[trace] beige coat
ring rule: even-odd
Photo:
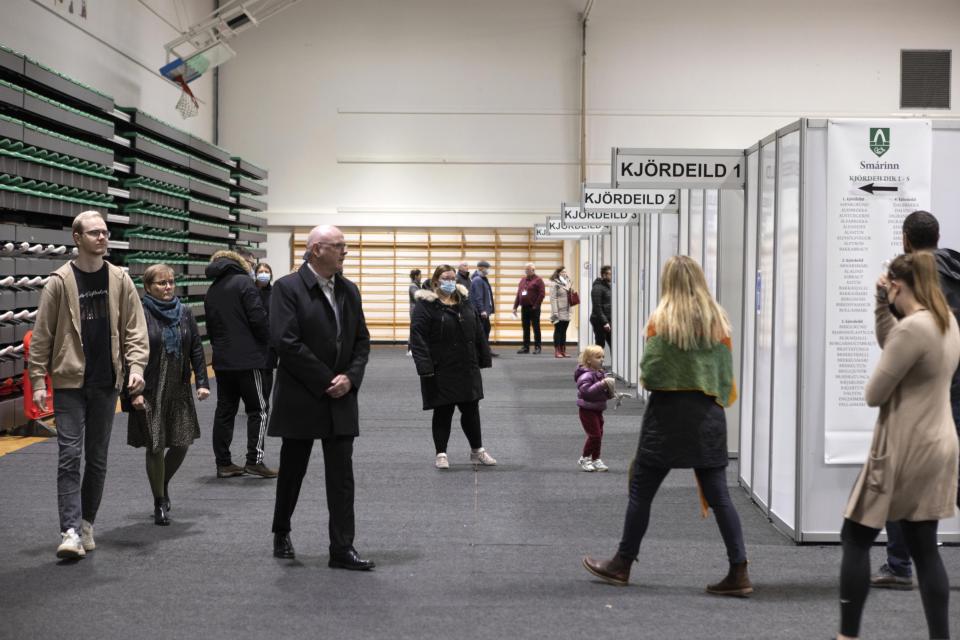
[[[570,287],[565,286],[557,282],[552,282],[550,290],[551,313],[550,322],[555,323],[559,321],[570,321],[571,317],[571,307],[569,303],[569,295]]]
[[[70,262],[52,273],[42,292],[37,316],[31,340],[28,367],[29,377],[34,390],[46,389],[45,376],[49,373],[54,388],[79,388],[83,386],[85,365],[81,335],[78,287]],[[118,391],[125,385],[124,372],[142,375],[148,361],[149,348],[146,324],[143,309],[134,284],[128,274],[120,268],[106,262],[109,274],[108,280],[111,346],[111,355]]]
[[[869,456],[855,484],[844,516],[869,528],[880,529],[887,520],[925,521],[946,519],[954,516],[957,494],[958,468],[958,441],[951,411],[949,392],[951,380],[960,360],[960,332],[952,313],[946,334],[941,333],[934,317],[928,310],[919,311],[898,322],[885,304],[878,304],[876,310],[876,337],[883,351],[879,362],[865,390],[867,405],[880,407]]]

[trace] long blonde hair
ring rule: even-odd
[[[723,341],[731,335],[731,327],[726,314],[710,294],[703,271],[698,263],[690,257],[679,255],[670,258],[665,264],[661,277],[661,298],[649,321],[657,333],[682,350],[689,350]]]
[[[888,269],[888,279],[904,281],[913,292],[918,303],[932,313],[941,333],[946,333],[950,323],[950,310],[946,300],[939,286],[939,278],[935,255],[928,251],[918,251],[913,253],[898,256],[890,265]]]

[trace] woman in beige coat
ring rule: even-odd
[[[565,268],[561,266],[555,270],[550,278],[551,282],[550,291],[551,312],[550,321],[554,326],[554,335],[553,340],[556,358],[564,358],[569,357],[566,353],[566,334],[571,318],[571,307],[569,297],[572,288],[572,284]]]
[[[876,336],[883,353],[865,389],[866,404],[880,408],[869,456],[855,484],[847,506],[841,536],[843,547],[840,587],[841,623],[839,638],[856,638],[869,586],[869,550],[887,520],[901,521],[904,536],[916,566],[921,596],[931,638],[948,638],[948,579],[937,548],[937,521],[954,516],[957,494],[958,446],[949,399],[950,382],[960,360],[960,330],[939,288],[935,257],[926,251],[897,257],[877,285]],[[891,313],[890,304],[894,307],[900,320]]]

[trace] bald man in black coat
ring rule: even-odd
[[[298,271],[281,278],[275,283],[271,303],[271,340],[279,359],[268,435],[283,438],[273,526],[275,557],[292,559],[295,554],[290,538],[291,521],[315,439],[322,440],[329,519],[330,567],[364,571],[372,569],[375,562],[362,559],[354,548],[354,485],[352,465],[353,440],[359,433],[358,403],[357,396],[369,356],[370,340],[364,317],[358,287],[341,274],[347,247],[342,233],[334,226],[321,226],[313,229],[308,237],[305,261]]]

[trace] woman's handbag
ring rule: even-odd
[[[578,293],[574,290],[570,290],[568,297],[569,306],[574,306],[580,304],[580,298]]]

